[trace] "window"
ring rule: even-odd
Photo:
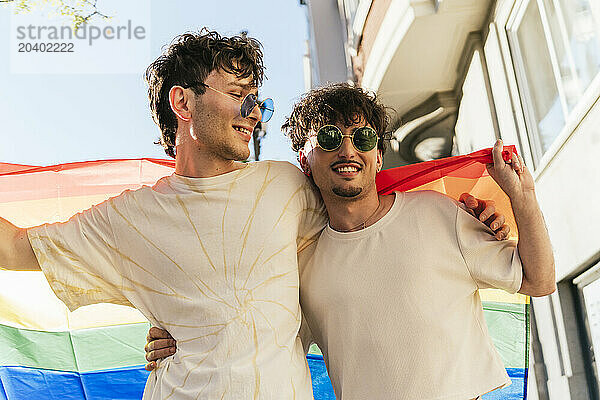
[[[493,120],[497,117],[491,113],[492,106],[486,83],[486,74],[482,60],[480,50],[474,50],[461,91],[462,93],[455,130],[455,138],[458,154],[467,154],[476,150],[492,146],[497,138]],[[477,130],[472,128],[477,126]]]
[[[558,8],[552,8],[550,3],[547,7],[548,13],[552,12],[551,22],[557,20],[563,33],[562,38],[565,43],[563,51],[558,61],[561,68],[561,77],[564,82],[566,99],[570,110],[582,96],[585,90],[600,70],[600,6],[596,0],[559,0],[557,5],[561,11],[557,14]],[[562,21],[564,27],[560,25]]]
[[[600,386],[600,378],[598,361],[600,360],[600,262],[581,275],[575,278],[573,282],[577,287],[583,310],[583,316],[586,327],[585,328],[591,361],[594,367],[594,372],[596,384]]]
[[[575,107],[581,100],[586,90],[600,71],[600,5],[597,0],[523,0],[509,29],[509,35],[514,52],[516,69],[532,147],[537,161],[547,151],[565,126]]]

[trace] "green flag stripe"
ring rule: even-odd
[[[527,346],[526,337],[527,328],[526,313],[526,304],[492,303],[484,303],[484,315],[488,329],[493,342],[501,357],[506,368],[526,368],[526,350]]]
[[[79,330],[68,332],[49,332],[21,329],[0,325],[0,365],[12,365],[57,370],[82,372],[144,364],[145,362],[143,349],[149,324],[145,323],[130,324]],[[526,313],[524,304],[483,302],[484,314],[489,331],[506,368],[524,368],[526,360],[525,354],[526,344]],[[313,345],[310,353],[319,354],[319,350]]]
[[[308,351],[308,354],[317,355],[322,355],[322,351],[321,350],[316,343],[312,343]]]
[[[21,329],[0,325],[0,366],[22,366],[46,369],[79,372],[83,372],[145,364],[144,351],[145,340],[149,326],[148,322],[132,324],[77,330],[66,332],[49,332]]]
[[[489,310],[502,311],[519,314],[525,314],[525,304],[513,303],[505,303],[493,302],[483,301],[482,303],[484,310]]]

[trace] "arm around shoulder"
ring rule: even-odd
[[[0,267],[4,269],[13,270],[40,270],[40,267],[27,235],[27,229],[18,227],[6,220],[0,217]]]

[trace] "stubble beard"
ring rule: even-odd
[[[235,161],[243,161],[247,160],[250,155],[249,144],[245,142],[240,138],[235,136],[238,133],[234,133],[234,135],[229,137],[227,141],[219,140],[217,139],[213,144],[214,148],[219,155],[224,159]]]
[[[362,188],[360,187],[343,187],[335,186],[332,188],[332,192],[338,196],[347,198],[351,198],[359,196],[362,192]]]
[[[228,154],[231,160],[236,161],[246,161],[250,155],[250,151],[248,147],[244,149],[239,149],[232,146],[224,151],[224,153]]]
[[[219,158],[224,160],[239,161],[246,161],[250,155],[249,144],[245,142],[240,138],[235,136],[237,134],[234,130],[234,136],[231,136],[227,137],[228,133],[220,135],[204,135],[197,138],[199,147],[201,142],[203,147],[208,148],[215,158]],[[196,126],[203,126],[200,124],[206,124],[206,121],[200,121],[195,119]],[[222,130],[228,130],[227,126]],[[223,140],[225,138],[228,140]]]

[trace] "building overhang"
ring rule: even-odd
[[[436,93],[454,90],[461,73],[458,69],[469,32],[479,31],[485,23],[491,4],[491,0],[391,0],[383,18],[366,19],[365,32],[370,24],[379,24],[376,35],[363,62],[364,68],[361,79],[361,86],[377,92],[383,103],[394,108],[400,118],[407,122],[404,115],[417,107]]]

